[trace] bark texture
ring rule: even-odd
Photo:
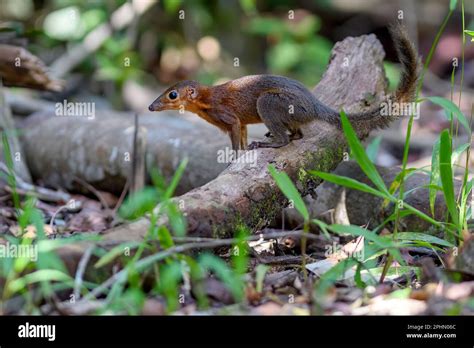
[[[48,74],[45,64],[37,57],[24,48],[11,45],[0,44],[0,77],[2,78],[4,86],[13,86],[24,87],[42,90],[55,91],[61,91],[63,87],[62,82],[51,78]]]

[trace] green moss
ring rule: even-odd
[[[326,147],[316,152],[312,153],[311,152],[306,154],[304,168],[300,168],[298,175],[298,187],[303,194],[307,193],[309,189],[314,187],[316,183],[321,181],[307,172],[310,170],[329,172],[331,171],[342,161],[344,149],[339,146],[332,148]]]
[[[212,226],[212,238],[217,238],[221,239],[226,238],[231,238],[235,236],[235,232],[242,227],[247,228],[256,226],[257,224],[253,224],[250,222],[246,223],[239,212],[233,212],[226,210],[226,224],[219,227],[215,225]]]
[[[226,238],[227,236],[227,234],[225,230],[221,228],[219,228],[215,225],[213,225],[212,228],[212,235],[211,233],[212,238]]]
[[[281,205],[279,202],[283,203],[283,193],[282,195],[279,190],[273,193],[268,197],[258,202],[252,202],[250,206],[250,215],[248,223],[251,226],[257,226],[263,218],[268,221],[272,221],[277,215],[277,207]]]
[[[241,226],[253,228],[261,224],[262,220],[269,222],[275,219],[281,212],[281,208],[284,204],[286,200],[280,190],[276,187],[275,191],[257,202],[251,200],[249,210],[249,216],[245,218],[235,212],[228,211],[226,225],[219,227],[212,226],[212,234],[214,238],[229,238]],[[297,171],[297,187],[304,196],[310,189],[315,187],[315,183],[320,181],[309,173],[309,170],[314,170],[327,172],[333,170],[343,157],[343,148],[341,146],[325,147],[313,153],[308,153],[305,157],[304,166]]]

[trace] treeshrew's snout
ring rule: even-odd
[[[148,108],[150,112],[151,111],[158,111],[162,110],[162,106],[163,106],[160,100],[156,100],[151,104],[150,104]]]

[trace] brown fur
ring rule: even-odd
[[[246,149],[247,145],[247,125],[263,122],[268,128],[273,138],[271,142],[258,142],[252,147],[282,147],[291,141],[303,137],[300,126],[316,119],[320,119],[340,127],[341,123],[339,113],[320,102],[306,87],[297,81],[285,77],[272,75],[250,75],[216,86],[211,87],[202,85],[194,81],[182,81],[169,88],[150,105],[149,110],[154,111],[184,109],[194,113],[230,135],[233,150]],[[395,94],[387,98],[395,102],[404,102],[413,101],[419,74],[419,60],[416,51],[402,27],[391,27],[391,32],[396,46],[399,59],[402,64],[402,74],[399,86]],[[380,107],[368,112],[348,115],[349,119],[357,126],[373,129],[386,127],[396,116],[380,116]],[[178,97],[173,100],[169,98],[172,91],[178,92]]]

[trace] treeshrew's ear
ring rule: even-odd
[[[194,87],[189,86],[188,88],[187,86],[187,93],[189,97],[189,98],[194,99],[197,97],[198,93],[196,88]]]

